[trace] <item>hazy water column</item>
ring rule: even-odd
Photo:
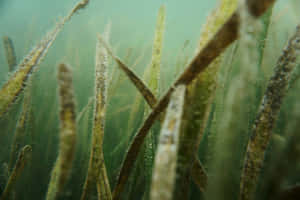
[[[88,7],[88,11],[83,13],[69,25],[62,35],[58,38],[59,42],[55,45],[54,49],[61,49],[66,48],[66,44],[68,40],[75,40],[73,46],[84,47],[84,49],[94,49],[94,38],[95,32],[101,32],[109,19],[112,23],[112,45],[122,43],[122,48],[131,47],[143,46],[152,44],[153,32],[155,25],[157,11],[160,5],[164,3],[168,10],[168,17],[166,23],[165,43],[164,47],[165,57],[176,56],[178,51],[183,45],[185,40],[190,40],[191,47],[190,50],[192,53],[200,34],[201,25],[204,21],[206,16],[214,5],[216,0],[191,0],[187,1],[173,0],[154,0],[150,1],[142,0],[132,0],[128,1],[118,0],[92,0]],[[15,43],[17,55],[22,58],[27,51],[49,30],[54,21],[57,21],[57,16],[63,16],[76,0],[25,0],[0,0],[0,26],[2,27],[0,31],[0,36],[6,35],[10,36]],[[0,81],[4,78],[7,66],[0,69]],[[4,56],[0,53],[0,66],[6,66]],[[82,31],[72,31],[77,30],[79,24]],[[0,48],[3,48],[1,43]]]

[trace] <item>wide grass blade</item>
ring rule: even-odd
[[[176,176],[177,151],[180,138],[179,135],[180,128],[183,111],[184,100],[186,89],[186,85],[179,85],[176,89],[172,96],[169,104],[167,109],[165,118],[160,135],[158,147],[155,159],[155,163],[153,171],[153,175],[151,187],[151,199],[154,200],[158,199],[163,200],[170,200],[172,199]]]
[[[217,85],[217,77],[222,57],[221,55],[211,63],[208,68],[203,71],[192,83],[188,85],[184,108],[183,122],[182,123],[180,141],[177,171],[176,182],[174,199],[187,199],[189,195],[190,184],[190,170],[192,167],[193,163],[196,163],[197,151],[205,129],[210,111],[212,102],[214,98]],[[222,0],[217,8],[208,18],[201,35],[199,45],[200,51],[208,43],[217,31],[233,13],[237,6],[237,0]],[[207,178],[203,178],[203,182],[206,182]],[[203,169],[199,167],[195,169]],[[200,173],[204,175],[204,172]],[[203,190],[203,187],[199,189]]]

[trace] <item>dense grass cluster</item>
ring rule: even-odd
[[[95,33],[96,41],[92,96],[86,96],[81,83],[88,84],[89,80],[78,66],[70,66],[64,61],[57,66],[57,77],[51,77],[38,67],[48,53],[57,36],[76,12],[88,10],[89,0],[81,0],[18,64],[13,39],[3,35],[3,44],[9,73],[8,78],[0,88],[0,200],[15,199],[80,199],[117,200],[125,199],[162,200],[203,199],[211,200],[230,199],[248,200],[257,199],[300,199],[300,150],[299,121],[300,117],[299,96],[299,65],[297,59],[300,55],[300,23],[294,25],[295,29],[288,37],[282,50],[271,48],[276,43],[273,29],[275,0],[220,0],[215,9],[211,11],[202,30],[195,54],[188,63],[184,51],[189,42],[186,42],[175,63],[173,82],[168,89],[161,71],[164,66],[162,54],[166,27],[167,7],[163,4],[158,11],[152,46],[152,54],[141,78],[136,67],[145,56],[143,52],[129,48],[124,59],[117,56],[117,48],[110,46],[112,21],[108,23],[102,35]],[[47,82],[57,82],[57,93],[49,93],[54,85]],[[78,99],[84,99],[85,105],[78,105]]]

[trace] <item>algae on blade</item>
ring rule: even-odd
[[[47,193],[46,200],[53,200],[58,199],[63,192],[64,187],[69,177],[72,167],[72,163],[75,155],[76,135],[76,122],[75,105],[73,91],[73,86],[72,75],[70,67],[63,63],[58,66],[58,83],[59,87],[60,109],[60,135],[59,154],[55,163],[54,167],[52,171]]]
[[[286,130],[283,132],[286,132],[287,140],[283,140],[282,150],[274,156],[274,161],[270,162],[269,166],[265,168],[267,168],[264,173],[266,178],[264,184],[263,189],[267,196],[260,199],[278,199],[282,200],[289,199],[299,199],[299,185],[295,185],[287,187],[285,183],[289,176],[294,176],[297,172],[298,168],[297,163],[299,163],[300,153],[299,143],[300,139],[299,129],[300,109],[300,103],[297,99],[296,95],[292,107],[291,108],[288,122]],[[271,139],[274,139],[274,136],[278,138],[278,134],[273,134]],[[297,84],[298,90],[300,85],[300,84]],[[279,139],[285,139],[284,137]]]
[[[274,73],[269,81],[264,95],[260,105],[258,113],[251,132],[251,136],[248,143],[243,169],[240,186],[240,200],[247,200],[252,198],[254,194],[261,169],[264,163],[264,156],[272,134],[272,130],[277,119],[278,115],[283,99],[286,95],[291,74],[296,65],[296,60],[300,53],[300,26],[298,26],[295,34],[293,35],[284,49],[274,69]]]
[[[57,23],[54,29],[45,36],[45,38],[40,41],[29,53],[18,66],[17,69],[7,82],[4,84],[0,90],[0,118],[8,111],[11,106],[16,100],[20,94],[24,89],[26,87],[27,81],[29,77],[34,71],[38,65],[39,65],[46,55],[50,47],[51,47],[57,36],[63,28],[66,22],[70,20],[73,15],[80,9],[85,7],[89,1],[83,0],[77,4],[71,11],[61,22]]]
[[[97,188],[98,200],[108,200],[112,199],[111,192],[104,161],[103,148],[104,130],[106,110],[107,88],[107,82],[108,54],[106,49],[102,45],[101,47],[100,39],[98,39],[96,47],[96,53],[95,76],[95,95],[94,118],[93,127],[92,144],[90,154],[90,160],[81,198],[81,200],[90,199],[91,193],[93,188]],[[109,39],[109,29],[106,29],[105,40],[108,41]]]

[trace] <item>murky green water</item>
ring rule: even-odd
[[[195,54],[195,50],[198,45],[201,28],[209,14],[217,4],[217,0],[115,0],[90,0],[89,5],[74,16],[71,21],[67,23],[49,51],[43,62],[39,65],[39,69],[33,76],[31,101],[33,116],[26,128],[23,144],[31,144],[33,151],[32,160],[17,184],[12,199],[44,199],[46,193],[51,171],[57,156],[59,140],[59,127],[57,85],[56,75],[58,63],[63,62],[69,63],[73,70],[73,77],[77,114],[82,111],[94,94],[94,73],[96,34],[103,32],[106,24],[111,23],[110,45],[114,52],[118,56],[141,77],[151,60],[152,48],[158,9],[163,3],[166,7],[166,23],[162,53],[159,97],[163,94]],[[78,0],[0,0],[0,37],[9,36],[14,43],[18,64],[26,55],[60,19],[68,13],[70,9]],[[139,96],[135,88],[125,75],[117,69],[112,79],[111,75],[118,66],[110,59],[109,72],[112,85],[111,94],[108,99],[104,144],[104,154],[109,180],[113,189],[128,143],[124,142],[132,138],[135,132],[142,123],[144,112],[142,103],[132,127],[128,127],[128,119],[134,107],[135,98]],[[262,68],[264,75],[262,83],[260,87],[264,89],[285,43],[293,32],[299,20],[300,5],[298,0],[279,0],[276,4],[272,18]],[[70,180],[67,185],[62,199],[79,199],[84,181],[88,163],[91,138],[93,115],[93,106],[89,106],[78,123],[78,142],[76,148],[76,155]],[[12,107],[11,111],[0,120],[0,197],[6,182],[3,165],[9,161],[12,141],[16,130],[16,123],[22,107],[22,95]],[[291,89],[286,98],[274,130],[276,134],[288,139],[288,126],[292,107],[299,98],[299,83],[295,88]],[[231,61],[230,57],[233,47],[224,53],[225,60],[221,66],[223,70],[219,78],[225,85],[218,85],[218,88],[229,87],[231,78],[238,74],[240,61],[239,47],[238,52]],[[206,168],[211,160],[211,146],[206,142],[210,139],[208,135],[220,126],[213,121],[214,114],[219,107],[215,101],[209,118],[208,127],[205,131],[204,138],[200,146],[199,156]],[[0,43],[0,83],[1,87],[10,77],[2,43]],[[127,199],[138,196],[139,188],[130,188],[133,184],[142,186],[146,182],[137,182],[131,177],[130,182],[127,186],[123,198]],[[255,116],[257,104],[245,108],[245,115],[249,115],[251,119],[248,123],[252,123]],[[192,184],[191,199],[204,199],[204,195]],[[236,154],[244,152],[245,143],[239,137]],[[299,183],[299,175],[287,179],[288,185]],[[152,131],[158,136],[160,130],[160,124],[156,123]],[[222,80],[227,69],[230,74],[226,80]],[[242,162],[234,156],[231,159],[236,163]],[[298,174],[298,167],[293,173]],[[273,146],[276,151],[278,146]],[[239,180],[237,175],[234,180]],[[236,190],[231,193],[236,195]]]

